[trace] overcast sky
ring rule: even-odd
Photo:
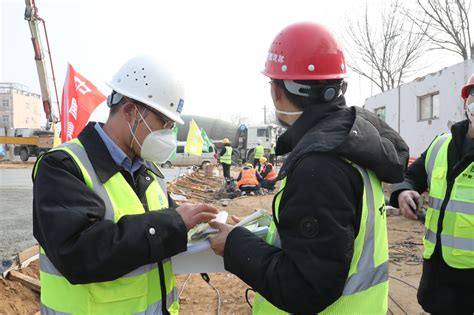
[[[149,54],[165,57],[182,71],[186,85],[184,114],[196,114],[229,120],[236,115],[250,116],[250,124],[263,122],[263,105],[272,106],[267,78],[260,73],[263,68],[268,49],[273,39],[282,28],[292,23],[302,21],[313,21],[327,25],[339,34],[343,31],[346,16],[357,13],[362,1],[340,0],[323,1],[309,0],[273,0],[207,1],[203,0],[175,1],[151,1],[37,0],[39,15],[46,20],[59,92],[61,94],[68,62],[107,95],[111,91],[105,84],[124,61],[137,54]],[[40,92],[28,25],[23,18],[24,0],[0,0],[0,82],[18,82],[26,85],[34,92]],[[348,105],[362,105],[371,92],[370,83],[351,73],[347,95]],[[432,71],[462,61],[454,58],[435,59],[432,64]],[[98,112],[94,117],[106,119],[105,113]],[[368,1],[373,6],[384,1]],[[425,75],[429,69],[418,75]]]

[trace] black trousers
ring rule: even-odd
[[[259,172],[260,170],[260,160],[255,158],[253,161],[253,164],[254,168],[258,170]],[[257,167],[258,165],[258,169]]]
[[[275,165],[275,156],[274,154],[270,154],[269,158],[269,162],[273,165]]]
[[[249,186],[245,187],[240,186],[239,189],[240,191],[245,192],[257,192],[259,188],[258,184],[253,186]]]
[[[448,266],[441,257],[439,253],[434,253],[430,259],[423,262],[423,271],[417,296],[419,303],[425,311],[434,314],[440,314],[447,315],[452,314],[461,315],[474,314],[474,279],[473,274],[474,270],[465,270],[455,269]]]
[[[231,165],[230,164],[226,164],[222,163],[223,171],[224,178],[230,178],[230,169]]]
[[[267,189],[271,190],[275,188],[275,181],[271,181],[267,180],[264,179],[261,183],[261,187]]]

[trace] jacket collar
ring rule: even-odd
[[[342,109],[347,108],[346,105],[344,96],[342,96],[330,103],[326,103],[316,104],[305,109],[303,113],[287,130],[287,131],[278,138],[275,150],[276,155],[283,155],[292,151],[307,131],[316,125],[317,123],[333,113]]]
[[[81,132],[78,137],[83,146],[100,181],[103,183],[107,182],[111,177],[122,170],[122,167],[116,164],[101,137],[94,128],[95,122],[89,122]],[[165,178],[159,169],[154,163],[147,162],[136,172],[141,175],[145,170],[149,170],[161,178]],[[103,126],[102,122],[100,126]]]
[[[463,157],[464,148],[463,148],[467,133],[468,133],[469,125],[470,121],[466,119],[464,120],[456,123],[451,127],[452,141],[455,147],[456,148],[455,153],[456,154],[455,159],[458,160]],[[474,152],[472,151],[471,151],[466,154],[465,155],[466,158],[470,159],[474,158]]]

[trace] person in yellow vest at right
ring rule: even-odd
[[[262,188],[269,190],[271,192],[274,190],[276,181],[278,175],[274,166],[269,162],[268,161],[266,157],[261,157],[260,160],[262,167],[260,174],[262,176],[261,187]]]
[[[106,123],[90,122],[81,132],[77,138],[56,147],[38,158],[33,170],[33,233],[40,246],[41,314],[179,314],[179,304],[175,278],[169,258],[187,250],[187,231],[197,224],[216,217],[217,208],[203,204],[186,204],[178,206],[168,195],[163,173],[157,166],[166,161],[175,149],[176,143],[172,129],[176,122],[182,124],[181,113],[184,102],[184,87],[165,63],[152,56],[138,56],[128,59],[107,84],[113,90],[107,100],[110,111]]]
[[[232,155],[233,149],[228,138],[224,138],[223,141],[224,146],[220,152],[220,158],[219,160],[222,165],[224,178],[227,180],[231,178],[230,171],[231,166],[232,162]]]
[[[347,107],[344,95],[346,87],[346,66],[342,48],[334,35],[323,25],[312,23],[296,23],[280,31],[270,47],[263,73],[271,79],[270,90],[277,118],[288,130],[277,139],[276,155],[288,154],[276,178],[282,180],[279,191],[273,199],[273,220],[265,241],[244,228],[212,221],[208,224],[220,231],[210,239],[211,247],[217,255],[223,256],[225,269],[236,275],[255,290],[252,312],[259,315],[289,314],[386,314],[388,310],[388,249],[385,204],[381,181],[392,183],[401,182],[409,156],[407,145],[394,130],[372,113],[356,106]]]
[[[420,194],[429,191],[429,202],[425,218],[424,253],[423,272],[418,292],[418,301],[425,311],[435,314],[474,314],[474,73],[461,91],[466,119],[453,125],[450,133],[442,134],[435,138],[424,153],[409,167],[403,183],[394,185],[391,200],[392,205],[400,208],[405,217],[417,220],[416,212]]]
[[[262,145],[261,139],[257,141],[257,146],[255,147],[254,154],[253,166],[259,171],[260,171],[260,158],[264,156],[264,148]]]

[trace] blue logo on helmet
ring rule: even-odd
[[[176,110],[177,112],[181,113],[184,105],[184,100],[182,99],[180,99],[179,103]]]

